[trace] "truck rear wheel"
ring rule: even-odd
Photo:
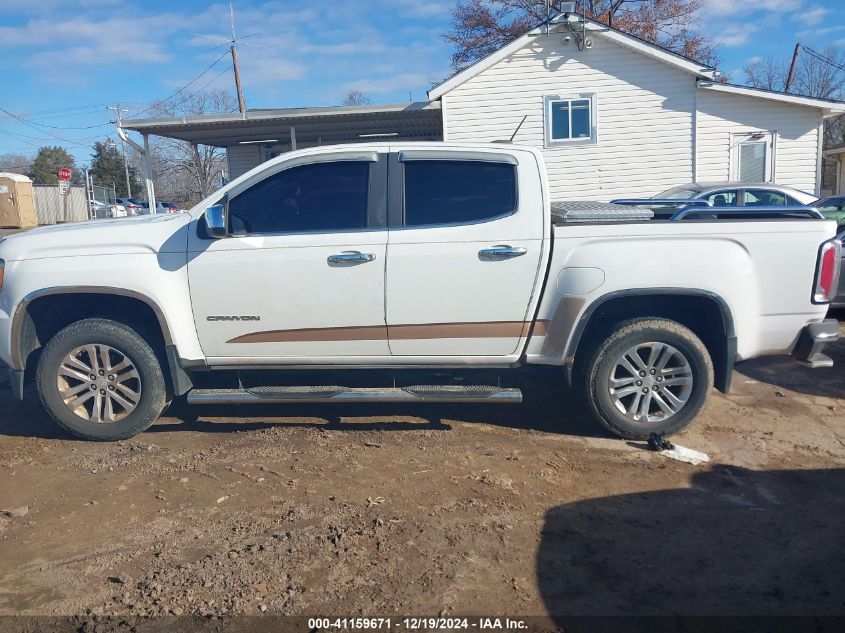
[[[696,418],[706,404],[714,380],[712,362],[704,344],[691,330],[674,321],[656,318],[643,318],[621,323],[594,353],[584,372],[588,406],[601,424],[617,435],[631,439],[643,439],[654,433],[670,434],[681,430]]]
[[[72,324],[57,333],[45,346],[38,365],[37,374],[38,390],[44,407],[60,426],[77,436],[88,440],[111,441],[129,438],[145,430],[159,418],[166,404],[166,384],[159,360],[149,343],[130,326],[104,319],[87,319]]]

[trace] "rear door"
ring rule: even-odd
[[[386,312],[390,350],[394,356],[439,359],[458,356],[499,359],[516,355],[528,331],[547,244],[547,223],[538,161],[531,152],[460,152],[429,149],[410,149],[392,153],[390,174],[388,260],[386,283]]]

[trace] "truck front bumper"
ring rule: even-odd
[[[821,322],[809,324],[803,328],[792,355],[797,361],[812,368],[833,367],[833,360],[828,356],[822,353],[823,348],[828,344],[839,339],[838,321],[834,319],[827,319]]]

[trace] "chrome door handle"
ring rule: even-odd
[[[362,253],[358,251],[345,251],[341,253],[330,255],[328,258],[328,264],[347,264],[362,263],[374,261],[376,259],[376,255],[371,253]]]
[[[479,251],[479,258],[483,260],[492,261],[503,260],[521,256],[527,254],[527,248],[523,247],[514,247],[507,245],[498,245],[487,249],[483,249]]]

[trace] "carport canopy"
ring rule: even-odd
[[[442,121],[439,103],[418,102],[408,104],[248,110],[243,113],[146,119],[126,119],[121,123],[124,129],[138,132],[145,136],[154,135],[187,141],[191,143],[227,148],[245,144],[256,144],[277,147],[279,151],[330,144],[396,139],[407,140],[442,140]]]

